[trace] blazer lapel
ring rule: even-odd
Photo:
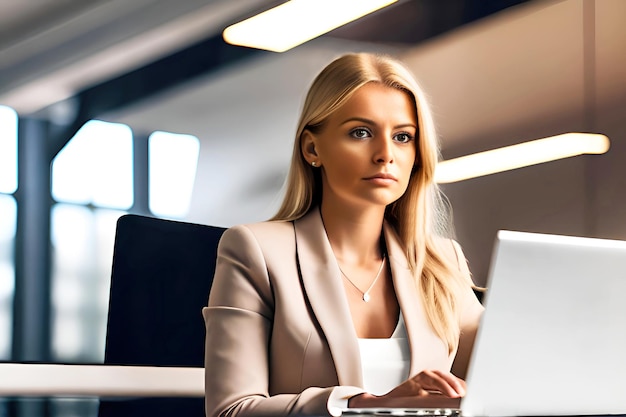
[[[417,284],[409,268],[405,253],[396,234],[386,222],[383,229],[395,291],[405,322],[411,355],[410,374],[412,376],[425,369],[431,369],[443,359],[447,360],[447,348],[434,332],[426,317],[422,301]]]
[[[327,341],[334,361],[339,383],[341,385],[362,386],[362,374],[357,336],[354,329],[337,262],[327,237],[318,208],[313,210],[294,223],[298,261],[303,284],[307,298],[325,336]]]

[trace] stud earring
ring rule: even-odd
[[[317,166],[317,163],[314,161],[312,161],[311,164],[314,168],[315,167]]]

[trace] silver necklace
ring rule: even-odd
[[[370,301],[371,297],[369,293],[372,289],[376,283],[380,276],[384,266],[386,257],[383,252],[382,260],[380,266],[376,275],[374,279],[366,291],[364,292],[345,274],[337,261],[337,264],[341,273],[356,290],[362,294],[362,300],[366,303]]]

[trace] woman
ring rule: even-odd
[[[454,241],[441,237],[440,195],[433,178],[439,150],[424,96],[407,70],[392,58],[368,54],[350,54],[333,61],[315,79],[307,95],[298,128],[284,202],[272,221],[234,227],[225,232],[220,243],[216,270],[208,306],[203,312],[206,323],[206,416],[340,415],[345,407],[420,406],[457,406],[465,391],[464,377],[482,308],[472,292],[472,283],[462,250]]]

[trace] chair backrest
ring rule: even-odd
[[[105,354],[105,364],[164,366],[203,366],[205,333],[201,310],[206,305],[214,273],[217,246],[224,229],[222,228],[135,215],[125,215],[118,220],[115,241],[111,282]],[[127,416],[148,415],[152,417],[173,415],[204,416],[203,400],[199,398],[185,399],[101,400],[99,417],[111,416],[120,417]]]

